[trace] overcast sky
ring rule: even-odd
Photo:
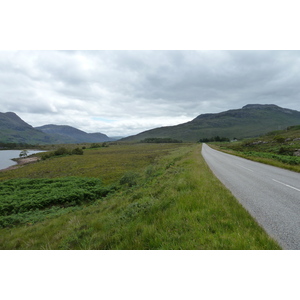
[[[101,132],[111,136],[127,136],[160,126],[174,125],[188,121],[203,113],[215,113],[231,109],[236,109],[248,104],[273,104],[300,111],[300,51],[295,51],[0,51],[0,112],[13,111],[33,127],[48,124],[60,124],[73,126],[87,132]]]

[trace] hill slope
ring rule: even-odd
[[[87,133],[85,132],[70,126],[62,125],[58,125],[48,124],[50,125],[45,125],[40,127],[36,127],[36,129],[50,135],[59,140],[64,141],[64,143],[82,143],[86,142],[89,143],[93,143],[109,141],[111,140],[107,135],[100,133]]]
[[[189,122],[173,126],[163,127],[149,130],[133,136],[128,137],[122,140],[131,141],[139,141],[148,138],[168,138],[177,139],[188,142],[195,142],[202,138],[209,138],[213,136],[220,136],[227,137],[231,139],[235,137],[238,138],[254,137],[274,130],[283,129],[289,126],[300,124],[300,112],[284,108],[274,105],[267,105],[252,104],[244,106],[242,109],[236,109],[214,114],[204,114],[200,115],[193,120]]]
[[[0,113],[0,142],[5,143],[14,143],[39,144],[84,143],[95,143],[109,141],[113,140],[106,135],[101,133],[90,133],[90,134],[72,127],[71,126],[57,125],[47,125],[35,128],[30,125],[24,121],[16,114],[12,112],[8,112],[6,113]]]
[[[55,140],[50,136],[34,128],[30,125],[25,122],[18,116],[12,112],[8,112],[6,113],[0,113],[0,141],[6,143],[19,143],[36,144],[40,144],[53,143]]]

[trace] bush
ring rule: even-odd
[[[83,150],[79,148],[74,148],[76,149],[73,149],[71,153],[74,155],[83,155]]]
[[[63,147],[60,148],[53,152],[49,152],[42,155],[42,160],[45,160],[55,156],[70,155],[83,155],[83,150],[79,148],[78,147],[72,150],[69,150]]]
[[[58,149],[54,152],[55,157],[56,156],[65,155],[70,154],[70,150],[69,152],[66,148],[62,147]]]
[[[280,148],[278,151],[278,154],[283,155],[293,156],[294,150],[289,148],[281,147]]]
[[[41,158],[43,159],[41,160],[45,160],[48,159],[53,156],[54,156],[54,152],[50,152],[50,153],[43,154]]]
[[[131,187],[137,185],[138,181],[138,180],[140,176],[138,173],[134,172],[127,172],[120,180],[120,184],[123,185],[128,185],[126,186]]]
[[[274,141],[276,141],[278,143],[284,143],[285,142],[285,138],[281,136],[276,136],[274,137]]]
[[[89,147],[93,149],[94,148],[99,148],[102,146],[100,144],[94,143]]]

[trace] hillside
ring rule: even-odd
[[[274,130],[283,129],[289,126],[300,124],[300,112],[293,110],[284,108],[274,105],[267,105],[251,104],[245,106],[241,109],[229,110],[224,112],[213,114],[204,114],[200,115],[193,120],[189,122],[173,126],[163,127],[149,130],[133,136],[128,137],[122,140],[131,141],[139,141],[148,138],[169,138],[181,140],[187,142],[195,142],[202,138],[208,138],[215,136],[227,137],[231,139],[236,138],[245,138],[258,136]]]
[[[64,142],[65,143],[93,143],[110,141],[111,140],[107,135],[100,133],[87,133],[85,132],[70,126],[62,125],[58,125],[48,124],[50,125],[45,125],[40,127],[36,127],[36,129],[41,131],[52,136],[58,140],[60,140]]]
[[[210,145],[219,150],[226,152],[252,160],[291,170],[296,172],[300,172],[300,125],[287,127],[285,130],[279,130],[273,131],[259,137],[246,139],[240,141],[227,143],[216,143]]]
[[[6,113],[0,113],[0,141],[6,143],[18,143],[37,144],[41,144],[54,143],[56,139],[34,128],[30,125],[25,122],[18,116],[12,112],[8,112]]]
[[[30,125],[24,121],[16,114],[12,112],[5,113],[0,113],[0,142],[5,143],[12,143],[41,144],[56,144],[79,143],[96,143],[114,140],[110,138],[106,135],[101,133],[87,133],[78,129],[74,128],[70,126],[58,125],[47,125],[35,128]]]

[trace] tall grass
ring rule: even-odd
[[[279,249],[278,244],[272,240],[230,193],[214,176],[200,154],[201,145],[175,145],[167,150],[160,145],[133,145],[128,148],[120,146],[119,153],[111,157],[113,161],[117,161],[123,151],[144,150],[143,154],[132,155],[133,163],[140,159],[139,167],[124,168],[122,176],[117,176],[113,170],[115,181],[118,185],[118,190],[104,199],[95,202],[79,211],[71,212],[50,220],[46,220],[40,223],[9,229],[0,229],[0,249]]]

